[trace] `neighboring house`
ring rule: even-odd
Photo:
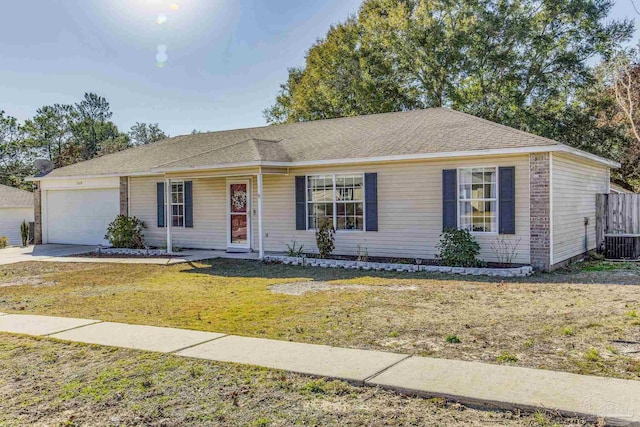
[[[20,226],[23,221],[34,222],[34,197],[33,193],[12,187],[0,185],[0,236],[7,236],[11,245],[21,245],[22,241],[20,231]]]
[[[145,220],[147,243],[158,246],[219,249],[237,251],[284,251],[294,239],[308,251],[316,251],[314,227],[320,217],[332,218],[337,229],[335,254],[356,254],[359,246],[367,249],[369,256],[433,258],[437,255],[437,244],[444,226],[470,229],[481,246],[481,257],[488,261],[498,261],[492,247],[500,238],[518,245],[514,261],[546,270],[561,264],[595,247],[595,193],[609,192],[610,170],[619,164],[550,140],[448,109],[430,109],[179,136],[55,170],[36,179],[36,239],[52,243],[102,244],[106,226],[119,212]]]

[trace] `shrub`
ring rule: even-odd
[[[303,250],[305,245],[301,244],[298,248],[296,240],[293,240],[291,245],[287,244],[287,250],[286,252],[288,257],[302,257],[304,254]]]
[[[448,335],[446,338],[446,342],[452,344],[457,344],[461,343],[461,340],[455,335]]]
[[[29,238],[29,224],[25,221],[23,221],[20,226],[20,231],[22,242],[22,247],[27,246]]]
[[[362,245],[358,244],[357,249],[357,261],[362,262],[368,262],[369,257],[368,254],[368,249],[366,245]]]
[[[146,227],[143,221],[140,220],[136,217],[130,217],[123,215],[118,215],[114,221],[109,224],[105,238],[114,248],[122,248],[139,249],[144,248],[144,240],[143,231]]]
[[[512,263],[517,256],[517,251],[521,238],[514,240],[504,236],[499,236],[491,245],[492,250],[494,253],[499,263],[504,267],[505,267]]]
[[[443,265],[447,266],[464,267],[476,267],[480,265],[480,261],[477,258],[480,250],[480,246],[475,239],[467,230],[463,230],[450,228],[445,230],[441,235],[440,242],[436,245],[439,252],[438,257]]]
[[[331,255],[331,254],[335,248],[335,230],[333,226],[333,221],[329,218],[324,218],[320,220],[319,219],[316,231],[316,241],[319,252],[320,258],[325,258]]]
[[[9,245],[9,241],[7,237],[5,236],[0,236],[0,249],[5,248]]]

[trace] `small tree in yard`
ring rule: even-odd
[[[480,250],[480,246],[472,235],[466,230],[451,228],[445,230],[441,235],[441,239],[437,246],[439,253],[438,257],[444,266],[467,267],[476,267],[481,263],[477,258]]]
[[[335,248],[335,230],[333,226],[333,221],[329,218],[323,218],[318,221],[316,232],[316,241],[319,252],[320,258],[325,258],[331,255],[331,254]]]
[[[122,248],[139,249],[144,248],[144,240],[143,231],[146,227],[143,221],[140,220],[136,217],[130,217],[123,215],[118,215],[114,221],[108,225],[107,231],[105,238],[114,248]]]

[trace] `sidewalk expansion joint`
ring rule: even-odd
[[[224,335],[210,339],[190,345],[179,349],[168,352],[165,354],[175,354],[184,350],[188,349],[207,343],[224,338],[230,336],[229,334],[224,334]]]
[[[83,328],[87,326],[95,325],[103,322],[102,320],[98,320],[98,321],[70,328],[57,331],[42,335],[44,337],[49,337],[53,335],[69,331],[78,329]]]
[[[380,375],[381,374],[394,367],[406,360],[412,357],[412,355],[407,355],[407,356],[394,363],[390,365],[371,375],[363,380],[363,384],[367,384],[367,382]]]

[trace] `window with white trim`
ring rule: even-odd
[[[328,174],[307,176],[307,229],[315,229],[322,218],[328,218],[333,221],[335,230],[364,230],[364,174]]]
[[[493,233],[498,231],[497,222],[497,170],[494,166],[493,168],[470,168],[458,169],[458,178],[459,228],[478,233]]]
[[[172,226],[180,227],[184,227],[184,183],[180,182],[171,182],[171,221]]]

